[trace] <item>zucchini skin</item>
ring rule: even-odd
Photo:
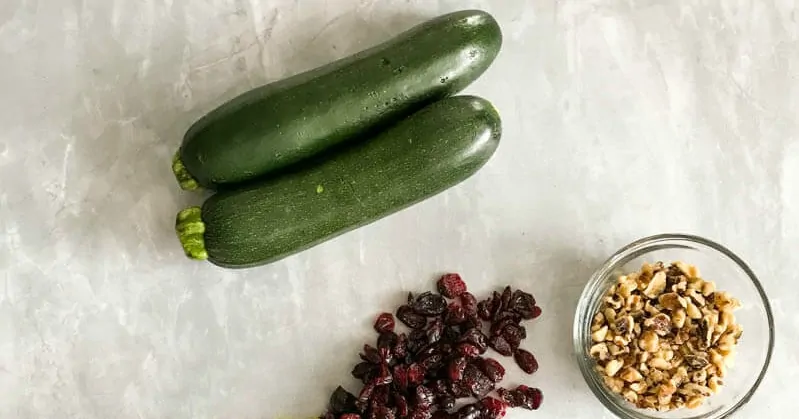
[[[356,144],[315,166],[235,190],[218,193],[206,200],[200,213],[204,224],[202,228],[195,226],[188,230],[204,232],[204,248],[200,249],[213,264],[230,268],[243,268],[267,264],[315,246],[332,238],[390,215],[452,187],[474,174],[490,159],[498,145],[501,135],[501,119],[491,103],[476,96],[454,96],[432,104],[366,142]]]
[[[440,16],[410,29],[377,46],[318,68],[251,90],[223,104],[193,124],[186,133],[172,167],[183,189],[208,188],[217,190],[220,186],[240,183],[275,174],[287,167],[343,143],[369,137],[376,132],[435,101],[459,92],[483,74],[498,54],[502,43],[500,26],[490,14],[477,10],[465,10]]]

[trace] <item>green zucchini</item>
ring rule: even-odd
[[[417,26],[380,45],[321,67],[252,90],[225,103],[197,121],[189,128],[173,161],[173,170],[181,187],[188,190],[202,187],[214,189],[276,174],[283,169],[343,143],[369,137],[376,132],[435,101],[459,92],[485,72],[498,54],[502,41],[500,27],[492,16],[483,11],[467,10],[444,15]]]
[[[273,262],[385,217],[443,191],[466,179],[482,167],[493,154],[499,143],[501,132],[500,117],[492,105],[484,99],[472,96],[455,96],[433,103],[367,141],[355,143],[315,165],[212,195],[201,207],[190,207],[177,215],[176,230],[186,255],[194,259],[206,259],[216,265],[232,268],[244,268]]]

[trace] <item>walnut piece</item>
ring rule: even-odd
[[[659,263],[644,264],[640,271],[620,276],[603,297],[602,305],[591,321],[591,338],[593,342],[588,354],[596,361],[595,369],[610,390],[639,408],[663,411],[701,406],[706,398],[720,391],[723,385],[722,379],[734,364],[736,346],[742,335],[742,327],[736,323],[733,311],[740,307],[740,302],[725,292],[716,290],[716,283],[703,280],[695,266],[676,261],[669,266]]]

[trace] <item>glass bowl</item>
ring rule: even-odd
[[[624,247],[605,262],[591,277],[583,292],[577,307],[573,332],[575,354],[582,373],[590,389],[605,407],[620,418],[629,419],[714,419],[725,418],[747,403],[759,386],[770,363],[774,342],[774,322],[769,302],[759,281],[752,271],[741,259],[726,248],[707,239],[690,235],[666,234],[643,238]],[[594,370],[595,362],[588,354],[592,344],[590,330],[593,317],[600,307],[603,296],[619,275],[638,271],[644,262],[654,263],[659,261],[665,264],[680,261],[696,266],[703,279],[715,282],[718,290],[727,292],[741,302],[741,307],[735,311],[736,320],[743,328],[743,333],[736,347],[736,361],[723,379],[724,385],[719,393],[711,395],[700,407],[692,409],[683,408],[665,412],[639,409],[608,389],[599,373]]]

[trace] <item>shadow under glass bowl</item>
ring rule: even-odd
[[[774,344],[774,322],[769,302],[759,281],[750,268],[737,256],[726,248],[712,241],[697,236],[674,234],[666,234],[643,238],[624,247],[610,258],[592,275],[581,296],[577,309],[573,330],[574,348],[577,361],[588,386],[603,405],[618,417],[626,419],[716,419],[725,418],[746,404],[758,388],[769,366]],[[736,320],[743,328],[743,333],[736,347],[735,364],[729,368],[723,380],[724,385],[719,393],[711,395],[700,407],[693,409],[682,408],[666,412],[639,409],[609,390],[605,385],[601,376],[594,370],[595,362],[588,354],[592,345],[590,329],[593,317],[599,309],[603,296],[620,275],[638,271],[644,262],[655,263],[660,261],[666,264],[679,261],[696,266],[702,278],[716,283],[717,290],[726,292],[741,301],[741,307],[735,311]]]

